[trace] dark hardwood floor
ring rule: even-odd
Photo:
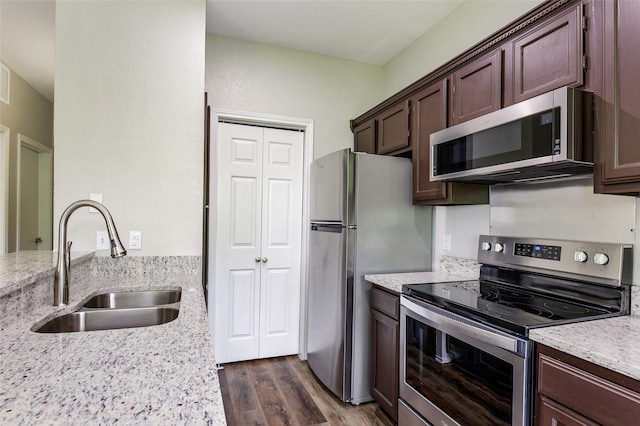
[[[317,380],[307,365],[296,356],[289,356],[227,364],[219,372],[219,376],[227,422],[231,425],[358,425],[366,426],[377,425],[383,426],[394,425],[393,421],[383,412],[375,402],[367,403],[356,406],[341,402]]]

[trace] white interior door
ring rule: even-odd
[[[215,355],[218,363],[257,358],[259,349],[259,319],[261,227],[262,146],[263,130],[257,127],[220,123],[218,142],[218,176],[216,256],[215,293]]]
[[[220,363],[297,353],[299,328],[300,254],[302,203],[302,158],[303,146],[300,132],[269,129],[253,126],[219,123],[217,143],[218,155],[217,165],[218,179],[216,226],[214,321],[216,362]]]
[[[21,146],[20,161],[20,197],[19,201],[20,205],[19,230],[19,250],[37,250],[41,240],[39,226],[39,202],[40,198],[39,191],[39,154],[30,148],[25,146]]]
[[[260,334],[259,357],[263,358],[297,353],[299,332],[302,205],[303,145],[303,132],[265,128],[263,148],[263,186],[262,235],[261,254],[262,258],[260,312]]]
[[[8,203],[9,181],[9,136],[10,132],[8,128],[0,124],[0,255],[7,253],[8,247]]]
[[[16,241],[16,250],[52,250],[52,228],[53,224],[52,199],[53,195],[52,176],[52,149],[45,146],[18,133],[18,170],[17,174],[18,182],[17,188]]]

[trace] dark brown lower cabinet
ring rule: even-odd
[[[637,425],[640,418],[640,382],[631,378],[581,359],[542,345],[537,346],[537,371],[535,424],[540,426],[575,425]]]
[[[371,394],[385,412],[397,422],[398,416],[399,354],[399,295],[374,287],[371,293],[371,376]]]
[[[596,426],[597,424],[548,398],[541,396],[539,400],[540,402],[540,418],[538,424],[544,425],[565,426],[587,426],[585,425]]]

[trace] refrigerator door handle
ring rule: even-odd
[[[311,231],[341,233],[344,229],[349,227],[343,225],[342,223],[311,223]]]

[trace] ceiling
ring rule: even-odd
[[[0,0],[0,57],[2,61],[16,72],[39,92],[52,101],[54,92],[54,72],[55,24],[55,0]]]
[[[426,31],[463,2],[463,0],[420,0],[416,1],[394,0],[293,0],[285,1],[263,0],[207,0],[207,32],[213,34],[370,64],[383,65],[403,50]],[[47,98],[53,101],[54,95],[55,0],[0,0],[0,55],[5,63]]]
[[[420,0],[416,1],[394,0],[302,0],[284,1],[262,0],[207,0],[207,32],[234,38],[370,64],[383,65],[403,50],[431,27],[461,4],[464,0]]]

